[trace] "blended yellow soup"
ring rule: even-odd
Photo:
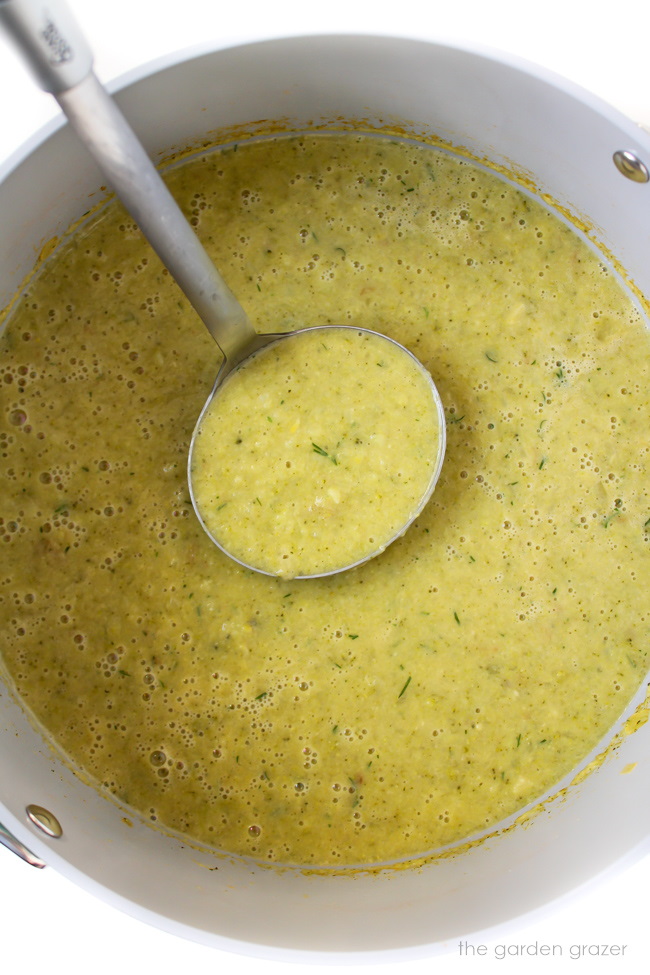
[[[198,426],[191,453],[191,484],[195,505],[209,534],[230,554],[247,565],[276,576],[290,579],[332,573],[382,552],[422,508],[439,467],[443,439],[437,401],[430,377],[410,354],[392,340],[372,332],[338,327],[303,331],[259,351],[230,374],[207,405]]]
[[[640,315],[601,259],[564,223],[500,177],[441,151],[382,138],[334,133],[245,143],[188,161],[168,174],[169,183],[232,288],[262,332],[331,323],[370,327],[404,343],[432,373],[445,407],[448,449],[437,489],[410,529],[377,558],[347,573],[314,580],[282,580],[244,569],[222,553],[205,534],[190,504],[186,470],[191,433],[220,366],[215,344],[123,210],[112,204],[75,234],[32,281],[7,323],[0,354],[0,617],[3,664],[23,702],[75,767],[144,819],[216,848],[278,862],[319,865],[368,864],[412,857],[481,832],[540,796],[585,757],[616,720],[647,673],[650,502],[648,468],[649,337]]]

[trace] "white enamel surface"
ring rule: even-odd
[[[53,781],[47,756],[31,750],[10,763],[11,748],[21,749],[25,731],[11,739],[0,760],[0,782],[11,776],[13,816],[2,814],[2,820],[56,868],[37,873],[0,848],[0,911],[3,920],[3,953],[21,952],[28,973],[64,958],[69,972],[137,970],[125,961],[130,951],[140,967],[165,974],[194,963],[213,970],[272,973],[286,970],[285,960],[299,960],[301,972],[312,966],[314,956],[285,954],[261,945],[288,942],[283,927],[293,928],[295,951],[317,946],[322,951],[329,946],[322,932],[347,930],[350,949],[376,942],[398,948],[410,931],[423,943],[423,932],[446,931],[443,959],[417,961],[424,949],[407,952],[409,971],[452,970],[489,966],[496,944],[560,944],[565,947],[561,965],[575,963],[568,956],[572,944],[628,943],[627,958],[641,960],[645,941],[641,891],[650,878],[648,855],[639,861],[635,847],[644,843],[648,808],[648,734],[630,741],[630,754],[608,765],[600,779],[588,780],[583,791],[592,792],[599,817],[585,819],[584,808],[571,801],[543,819],[534,833],[515,834],[505,848],[487,848],[460,870],[444,863],[433,880],[440,891],[432,900],[430,876],[399,879],[381,887],[371,881],[344,881],[328,890],[310,881],[292,885],[290,877],[274,890],[269,876],[224,867],[217,873],[198,865],[173,844],[163,844],[151,831],[121,828],[112,808],[106,807],[91,792],[82,798],[85,822],[58,843],[40,842],[21,820],[21,798],[57,807],[65,826],[74,823],[77,785],[71,779]],[[455,13],[440,8],[424,22],[420,6],[407,3],[383,17],[373,7],[349,12],[344,5],[328,4],[328,17],[288,4],[270,15],[266,7],[250,4],[246,11],[208,14],[202,0],[156,5],[157,23],[149,5],[116,1],[100,14],[78,1],[71,4],[97,52],[98,73],[105,78],[188,43],[204,46],[207,38],[242,36],[254,26],[251,10],[261,13],[254,34],[367,31],[427,37],[453,35],[532,58],[583,83],[642,121],[650,122],[650,94],[640,97],[644,84],[634,18],[629,9],[615,44],[609,19],[595,20],[596,4],[585,9],[579,23],[559,2],[546,3],[544,24],[519,21],[519,10],[510,0],[497,0],[489,20],[478,3],[466,3]],[[601,157],[567,159],[567,177],[587,199],[598,196],[598,222],[609,226],[612,242],[621,232],[611,193],[622,192],[630,198],[629,211],[637,222],[635,245],[619,255],[633,265],[639,254],[637,278],[646,272],[642,248],[645,230],[636,186],[623,184]],[[34,91],[18,62],[1,50],[0,78],[14,97],[0,107],[0,159],[9,155],[49,112],[46,96]],[[261,947],[251,950],[272,957],[261,960],[223,954],[224,947],[245,950],[226,939],[209,948],[175,938],[174,934],[192,934],[197,939],[210,937],[180,926],[198,924],[207,930],[216,912],[231,938],[251,937],[250,918]],[[137,923],[70,883],[78,884],[145,919],[159,924],[146,910],[125,902],[147,900],[161,914],[175,914],[171,935]],[[64,198],[34,195],[45,185],[38,174],[32,183],[35,212],[50,212],[53,224],[67,221]],[[406,101],[380,71],[360,103],[368,104],[381,86],[385,100],[395,99],[394,111],[405,110]],[[457,943],[460,935],[487,946],[487,955],[459,959]],[[13,236],[9,253],[17,268],[33,256],[33,245],[26,234],[23,249]],[[168,142],[182,141],[192,121],[181,110]],[[567,894],[575,884],[591,885],[593,875],[607,869],[612,875],[604,885]],[[624,764],[637,759],[646,767],[645,785],[635,775],[620,775]],[[555,134],[553,155],[561,155],[575,122]],[[230,98],[233,121],[242,121],[242,101]],[[360,967],[376,959],[354,955],[340,957]],[[534,158],[536,132],[526,136],[524,149]],[[390,950],[387,955],[387,969],[404,970]],[[570,897],[549,911],[541,906],[554,897]],[[501,895],[495,895],[490,876],[502,875]],[[591,43],[584,43],[585,10],[595,19],[588,21]],[[169,85],[162,102],[167,109],[176,92]],[[93,880],[81,874],[85,862],[93,863]],[[542,911],[514,923],[507,921],[526,911]],[[480,935],[474,932],[497,922],[502,928]],[[39,795],[31,795],[35,776],[44,783]],[[530,860],[535,859],[535,890],[531,890]],[[107,894],[98,883],[121,891],[120,897]],[[156,114],[148,114],[155,146]],[[191,911],[178,910],[179,901],[194,902]],[[405,65],[414,59],[411,49],[404,48]],[[2,209],[2,237],[10,214]],[[228,102],[228,77],[220,78]],[[287,111],[297,109],[289,93]],[[508,129],[508,118],[500,119],[499,128]],[[252,100],[260,85],[251,83]],[[63,181],[67,172],[63,163],[59,177]],[[614,834],[607,824],[619,822]],[[572,863],[569,877],[562,865]],[[535,81],[531,98],[540,93]]]

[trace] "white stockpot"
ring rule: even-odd
[[[190,847],[155,830],[82,782],[57,758],[0,681],[0,841],[25,848],[86,889],[144,921],[209,945],[270,958],[354,961],[385,960],[442,950],[450,943],[504,923],[548,903],[615,865],[644,854],[650,847],[650,722],[622,739],[596,771],[552,797],[527,825],[498,831],[473,848],[422,866],[374,874],[311,875],[292,869],[276,869]],[[117,93],[118,101],[154,159],[201,140],[215,130],[274,119],[295,130],[346,123],[403,129],[417,139],[435,136],[487,162],[518,173],[592,231],[643,296],[650,296],[650,182],[643,182],[644,166],[650,166],[650,137],[598,99],[552,75],[515,59],[471,49],[403,38],[335,35],[277,39],[217,50],[147,69]],[[0,172],[0,308],[8,303],[31,268],[42,244],[63,231],[102,197],[102,179],[67,127],[56,123],[20,151]],[[33,803],[53,814],[63,830],[60,837],[47,836],[25,813]],[[646,681],[625,716],[632,714],[645,696]],[[614,165],[614,154],[623,152],[625,175]]]

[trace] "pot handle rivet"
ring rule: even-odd
[[[614,162],[618,170],[626,177],[634,182],[644,183],[650,181],[650,173],[648,168],[636,154],[628,150],[617,150],[613,155]]]
[[[62,827],[54,815],[48,810],[38,805],[31,804],[26,807],[26,813],[29,821],[48,836],[56,839],[61,837],[63,833]]]

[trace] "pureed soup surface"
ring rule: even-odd
[[[438,469],[443,441],[441,430],[442,416],[431,380],[419,362],[402,347],[384,336],[348,327],[307,329],[262,349],[227,376],[201,416],[190,457],[191,482],[195,505],[208,532],[226,551],[250,567],[287,579],[321,575],[345,568],[381,552],[421,510]]]
[[[2,340],[0,604],[4,661],[23,700],[72,760],[101,785],[149,820],[225,850],[299,864],[361,864],[414,856],[482,830],[535,799],[580,761],[618,717],[648,668],[648,412],[650,345],[640,317],[599,259],[563,224],[499,178],[439,151],[380,138],[329,134],[252,143],[202,156],[169,173],[169,182],[232,287],[262,331],[347,320],[392,335],[419,356],[437,383],[447,414],[447,457],[433,499],[409,531],[376,559],[345,575],[291,583],[240,569],[204,533],[189,503],[185,466],[191,433],[219,368],[214,343],[124,213],[112,206],[75,236],[30,285]]]

